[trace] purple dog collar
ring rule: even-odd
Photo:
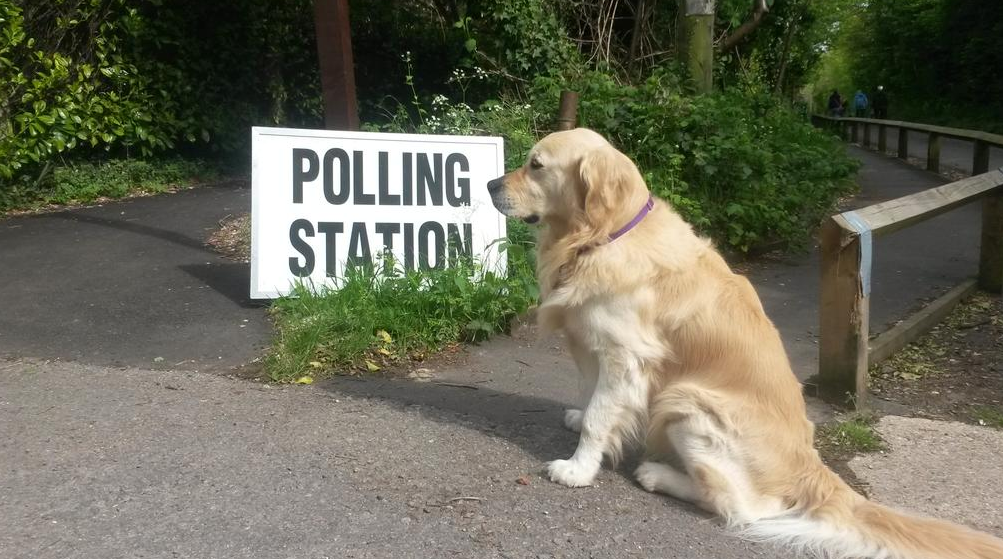
[[[643,219],[654,207],[654,201],[653,196],[649,194],[649,198],[645,204],[635,217],[627,224],[624,227],[613,233],[609,237],[610,242],[611,242],[622,236],[640,223]]]

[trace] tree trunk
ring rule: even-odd
[[[774,89],[775,94],[780,94],[783,89],[783,84],[788,63],[791,43],[793,37],[798,25],[799,17],[795,17],[789,24],[785,34],[780,61],[778,72]]]
[[[679,60],[685,64],[697,92],[706,93],[712,91],[713,83],[714,39],[713,35],[716,0],[678,0],[679,8],[677,19],[677,50],[679,54]]]
[[[635,6],[634,23],[631,36],[631,41],[629,49],[629,55],[628,64],[633,69],[637,69],[638,59],[641,53],[642,43],[645,28],[649,14],[653,7],[656,0],[636,0]]]

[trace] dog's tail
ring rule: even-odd
[[[814,556],[835,559],[1003,559],[1003,540],[950,522],[905,514],[870,501],[857,494],[835,474],[819,462],[820,472],[806,477],[802,484],[810,486],[808,493],[821,498],[804,502],[791,513],[756,521],[742,528],[741,535],[751,540],[768,541],[794,548]]]

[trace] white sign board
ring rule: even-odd
[[[252,205],[251,298],[272,298],[287,294],[296,283],[336,288],[347,264],[377,261],[389,250],[398,266],[409,270],[447,266],[464,254],[489,267],[504,269],[495,241],[505,236],[505,219],[493,206],[485,183],[505,173],[502,138],[482,137],[392,134],[254,127],[252,131]]]

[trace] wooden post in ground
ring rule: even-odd
[[[358,130],[359,125],[352,46],[350,33],[348,0],[314,0],[314,17],[326,128],[336,130]]]
[[[878,150],[881,154],[885,154],[887,150],[887,127],[883,124],[879,124],[878,135]]]
[[[939,173],[940,151],[941,138],[940,134],[934,132],[930,132],[928,138],[928,147],[926,169],[935,173]]]
[[[829,399],[842,399],[848,394],[856,407],[864,407],[867,395],[868,332],[869,306],[869,277],[861,278],[861,267],[870,265],[863,260],[870,257],[862,247],[861,236],[840,214],[825,221],[821,231],[821,289],[819,367],[819,392]]]
[[[998,293],[1003,289],[1003,194],[998,193],[985,198],[982,202],[982,223],[978,281],[979,287],[987,291]],[[985,141],[975,140],[974,145],[972,176],[988,172],[989,162],[989,146]]]
[[[571,130],[577,127],[577,115],[578,93],[570,91],[561,91],[559,110],[556,125],[556,130]]]
[[[975,140],[973,143],[973,153],[972,176],[988,172],[989,168],[989,144],[982,140]]]
[[[909,131],[902,127],[898,127],[898,152],[897,157],[903,160],[907,160],[909,155],[908,141],[909,139]]]
[[[851,143],[857,143],[859,139],[858,136],[858,122],[851,122]]]
[[[981,289],[999,294],[1003,288],[1003,193],[997,193],[986,198],[982,202],[982,224],[979,269],[979,285]]]
[[[870,139],[870,127],[869,123],[864,122],[863,125],[863,136],[862,143],[863,147],[869,148],[871,144]]]

